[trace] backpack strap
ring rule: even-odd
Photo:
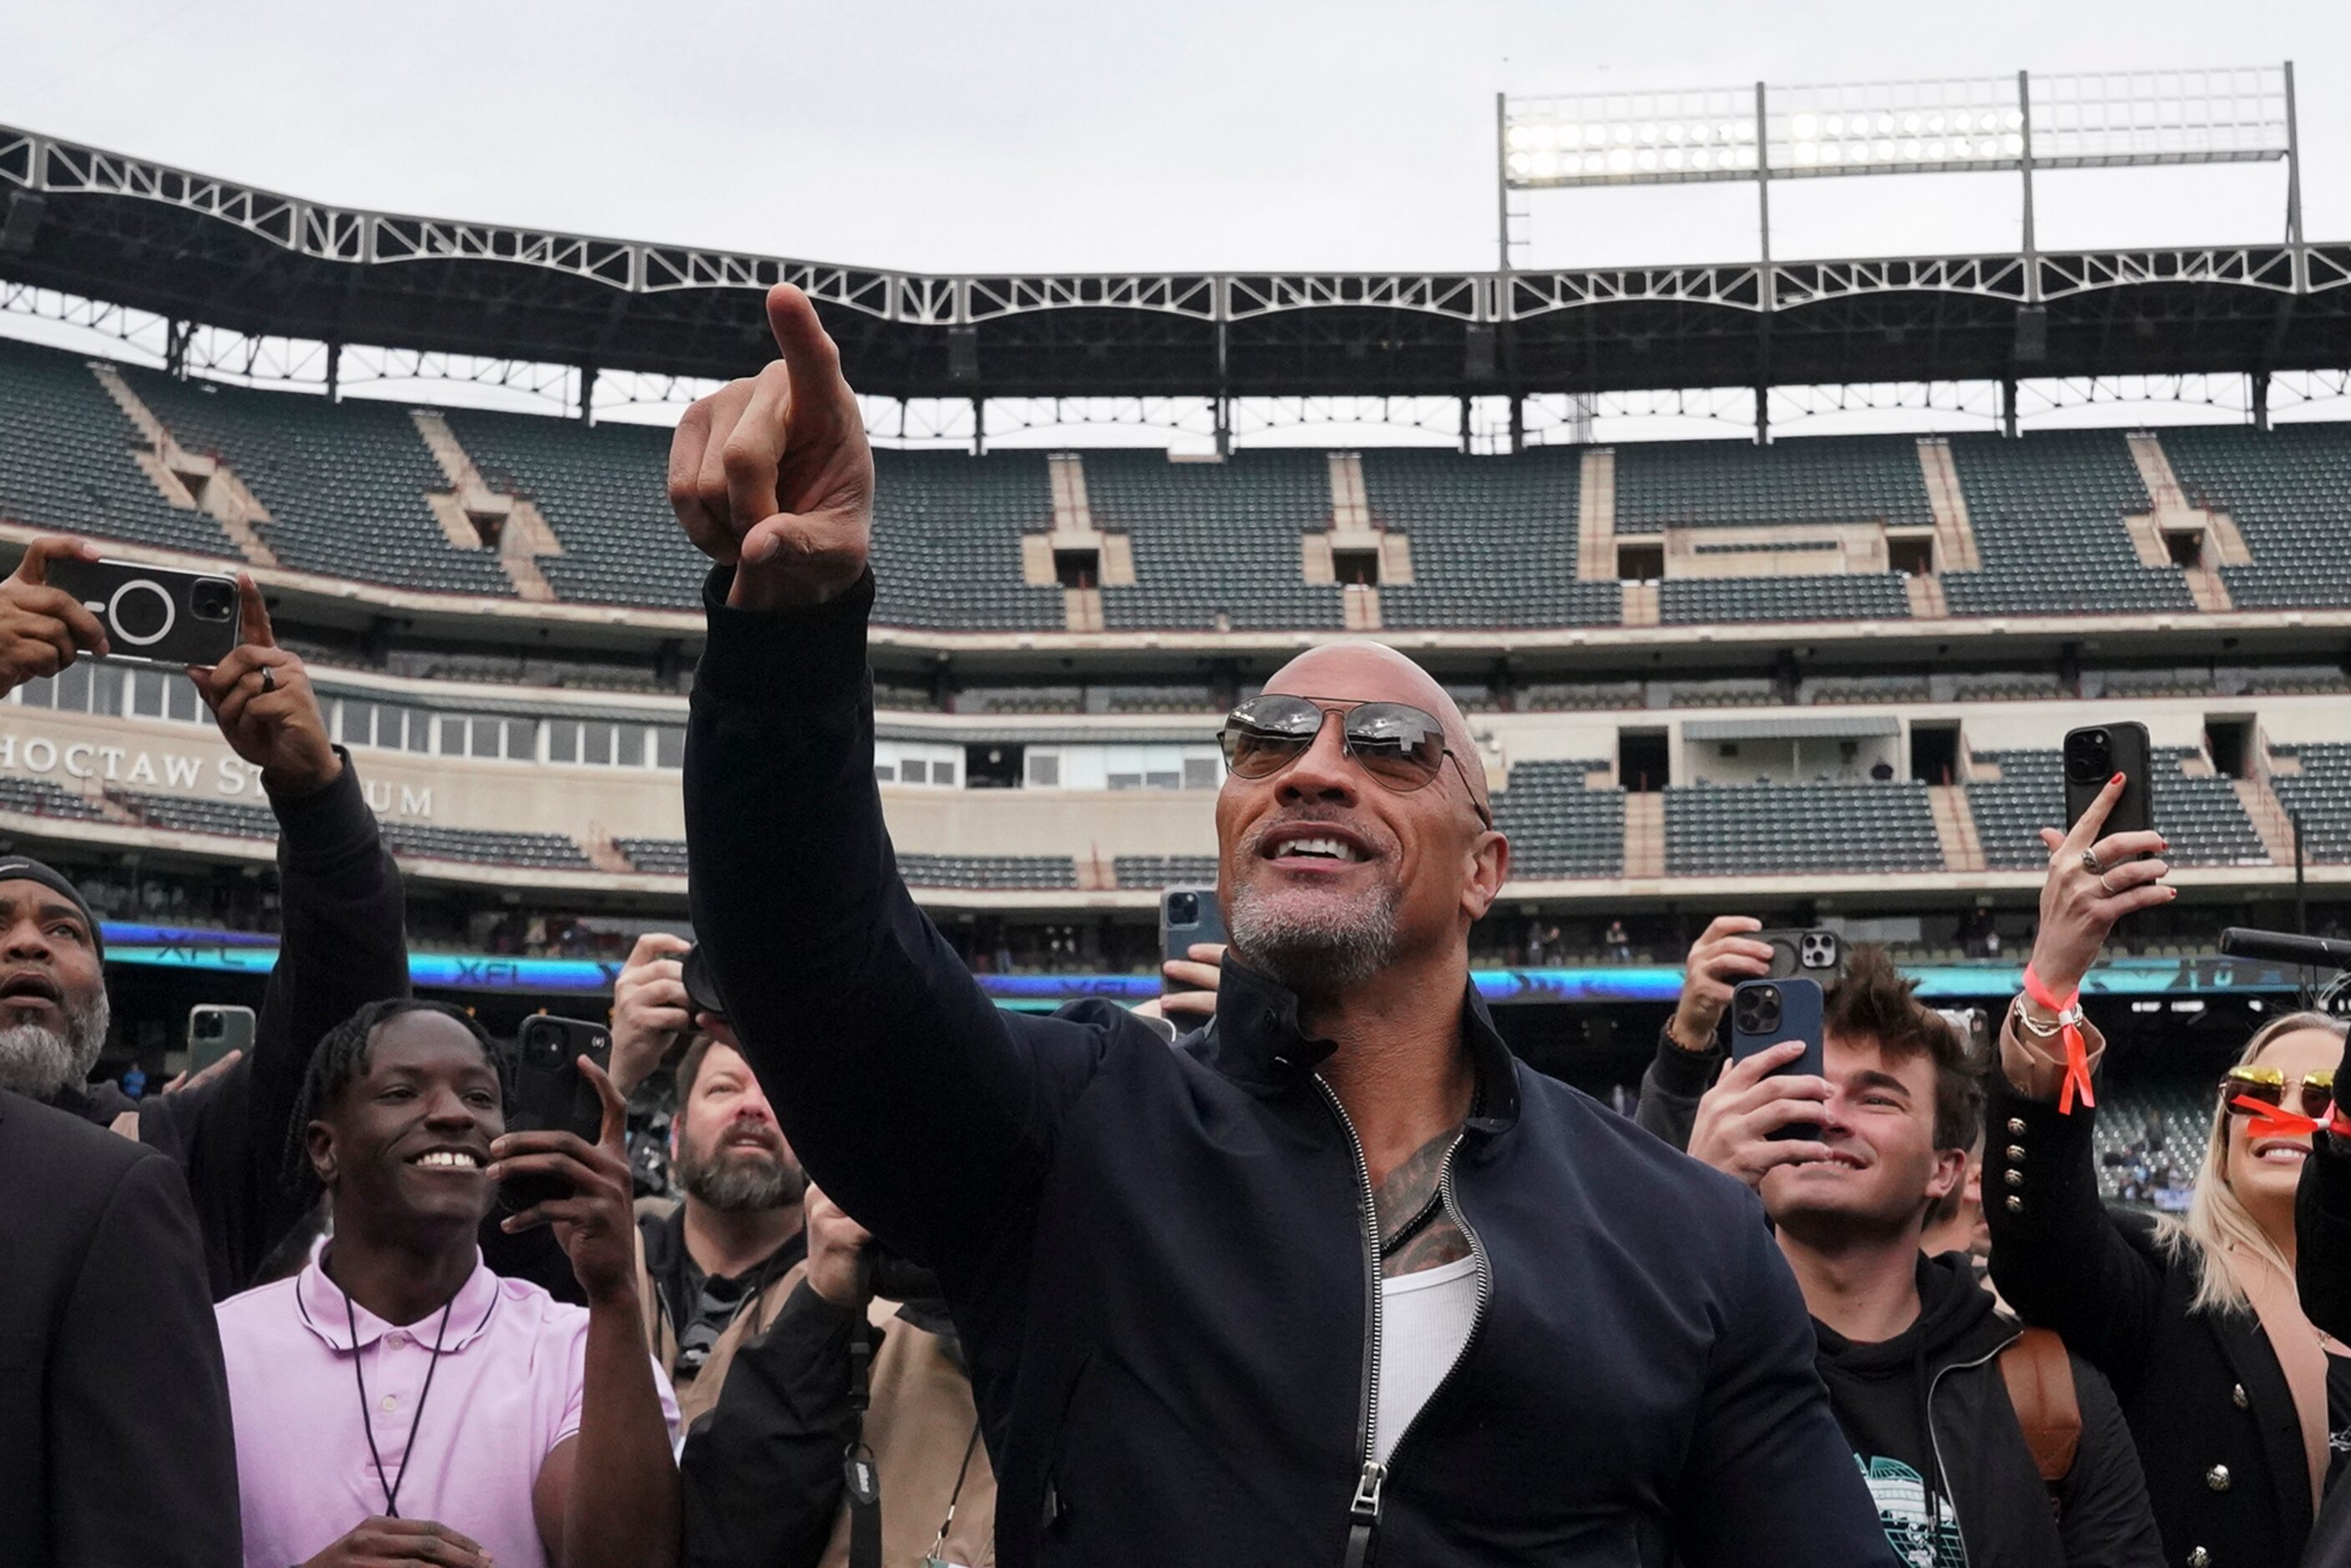
[[[2083,1420],[2070,1356],[2063,1340],[2050,1330],[2027,1327],[1999,1356],[2000,1366],[2020,1427],[2042,1477],[2053,1492],[2071,1475],[2083,1431]]]

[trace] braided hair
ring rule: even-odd
[[[322,1187],[308,1153],[307,1129],[310,1123],[334,1103],[350,1083],[369,1071],[369,1048],[374,1032],[384,1024],[407,1014],[430,1012],[455,1019],[473,1036],[499,1079],[502,1101],[509,1091],[507,1059],[471,1014],[447,1004],[405,997],[366,1003],[323,1035],[311,1058],[288,1124],[283,1159],[283,1180],[288,1191],[304,1204],[315,1201]]]

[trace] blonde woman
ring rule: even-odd
[[[2052,853],[2026,988],[2007,1016],[1991,1092],[1984,1183],[1995,1284],[2025,1320],[2054,1329],[2112,1381],[2136,1437],[2168,1562],[2194,1568],[2276,1568],[2302,1558],[2327,1463],[2326,1349],[2296,1299],[2294,1198],[2312,1138],[2249,1111],[2240,1101],[2323,1119],[2344,1047],[2343,1026],[2319,1014],[2294,1014],[2262,1028],[2213,1092],[2212,1124],[2189,1216],[2181,1222],[2105,1208],[2091,1150],[2095,1109],[2079,1100],[2083,1071],[2094,1071],[2106,1042],[2078,1013],[2074,993],[2117,918],[2171,901],[2162,838],[2154,832],[2099,833],[2123,783],[2119,774],[2069,834],[2043,830]]]

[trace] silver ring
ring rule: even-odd
[[[264,664],[261,669],[261,688],[264,694],[273,692],[275,688],[274,671],[272,667]]]
[[[2082,862],[2085,869],[2094,875],[2101,875],[2105,869],[2096,857],[2094,849],[2086,848],[2081,852]]]
[[[2117,895],[2117,891],[2111,886],[2105,873],[2099,873],[2097,879],[2100,886],[2109,897]]]

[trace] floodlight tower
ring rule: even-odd
[[[1778,293],[1771,245],[1770,194],[1772,181],[1904,173],[2016,171],[2022,196],[2019,262],[2025,273],[2026,298],[2017,315],[2015,361],[2027,365],[2045,357],[2047,323],[2037,260],[2032,176],[2039,170],[2284,161],[2287,176],[2285,227],[2298,288],[2305,285],[2293,66],[2219,68],[1920,80],[1497,98],[1497,176],[1500,226],[1500,281],[1509,316],[1510,193],[1582,187],[1754,181],[1758,191],[1759,273],[1754,306],[1766,343]],[[2002,382],[2004,426],[2015,433],[2014,378]],[[1766,384],[1755,387],[1758,440],[1768,438]],[[2257,408],[2266,411],[2264,377],[2254,387]]]

